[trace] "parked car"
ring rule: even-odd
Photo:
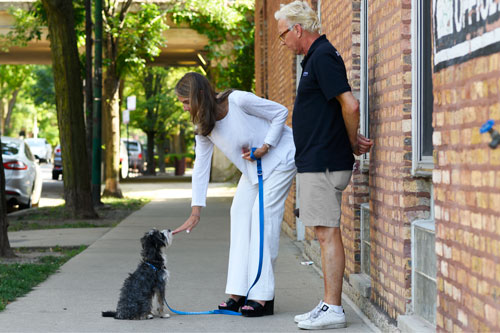
[[[5,174],[6,184],[5,188],[7,204],[11,206],[18,205],[20,209],[28,208],[38,205],[41,195],[43,182],[41,170],[36,160],[29,147],[24,140],[8,137],[1,137],[1,145],[3,164]]]
[[[28,145],[29,146],[31,151],[35,156],[38,159],[43,162],[50,163],[52,159],[52,147],[45,138],[28,138],[24,140]]]
[[[121,139],[126,145],[128,150],[129,162],[129,168],[143,172],[144,170],[144,162],[145,158],[143,148],[140,142],[136,140],[129,139],[129,140],[125,139]]]
[[[54,180],[58,180],[60,175],[62,175],[63,168],[62,163],[62,157],[61,148],[58,144],[54,150],[54,157],[53,162],[52,179]]]
[[[125,142],[121,141],[120,144],[120,178],[125,180],[128,176],[129,172],[129,158],[126,145]]]
[[[54,151],[54,160],[52,174],[52,180],[58,180],[60,175],[62,175],[63,172],[62,157],[60,145],[57,145]],[[128,162],[128,158],[127,149],[125,143],[121,141],[120,150],[120,179],[124,179],[128,177],[129,168],[127,167],[129,163]],[[101,172],[102,170],[105,168],[101,168]]]

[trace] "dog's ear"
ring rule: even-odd
[[[151,232],[146,233],[143,237],[142,237],[140,241],[141,241],[142,248],[144,249],[148,238],[149,236],[150,238]]]

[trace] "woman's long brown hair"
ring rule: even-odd
[[[178,96],[189,99],[190,107],[191,120],[197,127],[197,133],[205,136],[209,135],[214,128],[217,117],[218,105],[224,101],[233,90],[227,90],[220,94],[217,94],[206,77],[196,72],[189,72],[182,77],[176,84],[175,91]]]

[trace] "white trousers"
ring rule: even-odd
[[[230,247],[226,293],[229,294],[246,296],[249,288],[254,282],[258,272],[260,237],[258,184],[252,185],[244,175],[242,174],[232,203],[230,216],[231,220]],[[296,171],[292,170],[282,171],[275,170],[264,182],[263,188],[264,196],[264,238],[262,272],[259,280],[250,292],[249,299],[256,300],[274,300],[274,265],[278,254],[280,234],[286,199]]]

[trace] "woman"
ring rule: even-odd
[[[227,301],[219,305],[220,309],[237,311],[241,308],[242,315],[252,317],[273,314],[274,300],[274,264],[278,254],[279,238],[284,210],[284,204],[296,171],[294,161],[295,149],[291,130],[285,123],[289,111],[280,104],[260,98],[249,92],[230,90],[217,94],[204,76],[197,73],[188,73],[176,84],[175,91],[185,110],[190,112],[192,121],[196,128],[196,158],[192,178],[192,212],[188,219],[174,233],[184,231],[189,232],[200,222],[201,210],[206,204],[206,196],[209,180],[213,148],[214,144],[223,152],[242,173],[231,208],[230,248],[226,292],[230,296]],[[264,245],[262,271],[259,281],[251,290],[245,307],[245,297],[257,274],[259,259],[259,216],[258,179],[255,161],[249,156],[251,147],[257,147],[253,155],[262,160],[264,187]]]

